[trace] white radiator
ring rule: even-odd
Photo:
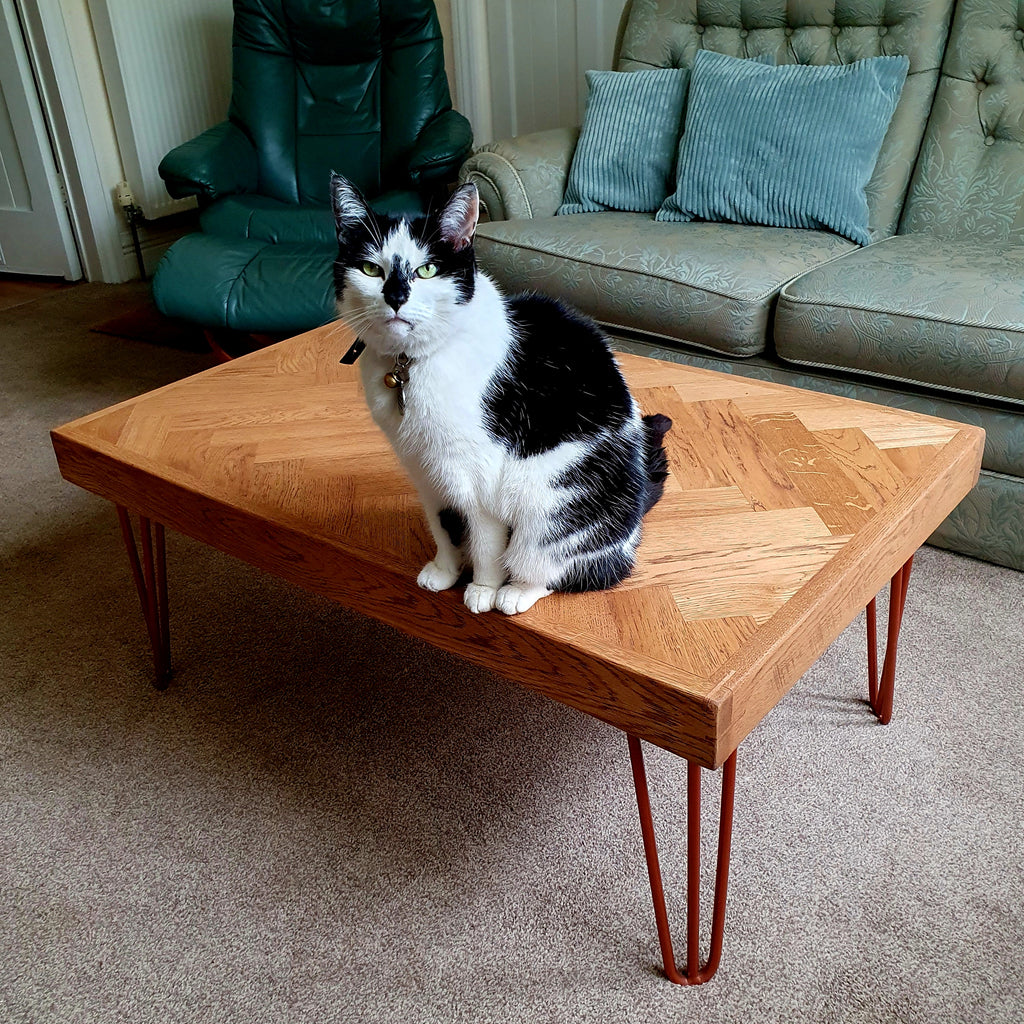
[[[147,219],[156,219],[194,205],[193,200],[171,200],[156,170],[161,159],[171,149],[226,118],[230,97],[232,0],[91,0],[90,8],[124,170],[136,201]]]

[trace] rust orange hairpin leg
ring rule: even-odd
[[[666,976],[671,982],[682,985],[698,985],[710,980],[720,964],[723,941],[735,789],[736,751],[726,760],[723,769],[718,851],[709,957],[704,966],[700,962],[700,845],[701,823],[700,793],[702,767],[688,762],[687,801],[687,946],[686,973],[682,974],[677,967],[673,950],[655,837],[641,743],[637,737],[628,734],[629,749],[660,947]]]
[[[873,598],[867,607],[868,677],[869,700],[872,708],[882,725],[889,723],[892,713],[898,643],[913,559],[911,557],[891,579],[885,656],[880,680],[878,672],[876,603]]]
[[[129,515],[124,507],[116,506],[121,530],[150,639],[154,659],[155,687],[164,690],[169,683],[171,671],[166,563],[165,531],[163,526],[139,515],[139,527],[141,542],[141,559],[136,543]]]

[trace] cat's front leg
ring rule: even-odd
[[[469,516],[469,547],[473,568],[473,581],[466,586],[463,603],[474,613],[489,611],[495,607],[498,592],[506,578],[507,574],[503,559],[509,536],[509,526],[485,512],[480,510]]]
[[[463,545],[465,541],[466,525],[464,518],[456,510],[449,508],[439,508],[439,503],[425,495],[421,495],[429,526],[438,550],[433,560],[425,565],[417,579],[418,585],[424,589],[436,592],[451,588],[457,582],[464,565]]]

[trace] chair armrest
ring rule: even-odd
[[[579,135],[578,126],[532,133],[490,143],[473,154],[460,170],[460,182],[471,181],[477,185],[484,210],[491,221],[553,216],[562,202],[569,170]]]
[[[409,159],[408,172],[410,181],[420,189],[449,184],[454,181],[460,164],[465,160],[472,148],[472,132],[469,122],[463,115],[452,109],[448,109],[439,114],[421,130],[415,142]]]
[[[172,150],[161,161],[157,171],[165,182],[168,191],[175,199],[193,195],[203,201],[210,201],[225,195],[256,190],[258,178],[256,152],[252,143],[239,127],[229,121],[224,121]]]

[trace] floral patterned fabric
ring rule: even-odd
[[[1024,88],[1024,6],[1014,0],[959,0],[939,84],[900,229],[901,233],[926,231],[943,238],[1024,242]]]
[[[490,223],[479,227],[475,245],[480,265],[507,291],[534,289],[564,298],[604,324],[624,326],[737,356],[747,356],[762,352],[775,296],[786,281],[856,247],[853,243],[827,232],[722,224],[656,222],[649,214],[601,213]]]
[[[1024,245],[973,241],[945,242],[928,235],[896,236],[818,269],[785,286],[780,297],[775,322],[775,349],[784,360],[815,366],[849,370],[963,394],[1006,401],[1024,407]]]

